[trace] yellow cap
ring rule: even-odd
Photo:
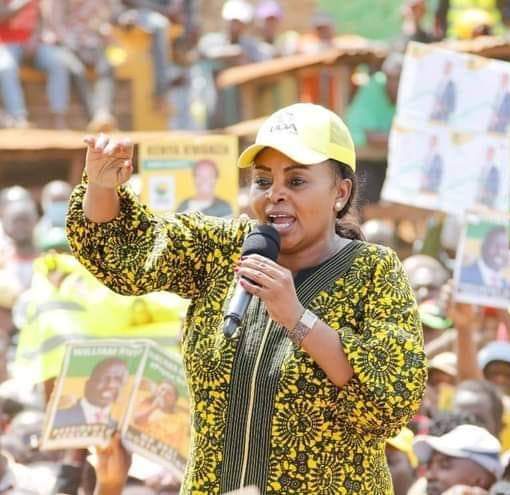
[[[415,468],[418,466],[418,460],[414,452],[413,447],[414,434],[409,428],[404,427],[399,434],[394,437],[387,440],[387,444],[400,451],[406,454],[412,467]]]
[[[320,163],[332,159],[343,163],[355,171],[356,163],[354,144],[348,129],[340,117],[331,111],[321,106],[308,103],[297,103],[279,110],[273,114],[263,123],[258,132],[255,143],[242,152],[238,160],[238,166],[242,168],[251,166],[256,156],[263,148],[268,147],[275,149],[300,164],[309,165]]]

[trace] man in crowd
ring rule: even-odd
[[[37,246],[43,250],[44,241],[50,236],[55,237],[57,234],[62,232],[65,226],[65,219],[67,211],[69,198],[72,190],[71,185],[65,181],[55,180],[47,183],[43,188],[41,194],[41,205],[43,214],[35,229],[35,238]]]
[[[461,425],[450,432],[439,437],[429,436],[418,436],[414,443],[414,449],[419,459],[427,468],[427,495],[442,495],[448,490],[458,486],[476,487],[487,491],[502,473],[503,468],[499,459],[501,448],[499,441],[485,429],[474,425]]]
[[[114,358],[108,358],[98,363],[94,368],[85,385],[84,397],[71,408],[58,410],[55,417],[55,427],[59,428],[65,426],[103,423],[115,428],[116,423],[111,416],[111,408],[113,404],[118,397],[122,387],[127,379],[128,371],[126,363],[120,359]]]
[[[24,290],[29,288],[32,278],[33,262],[39,253],[34,241],[34,231],[38,218],[37,210],[34,202],[30,198],[25,200],[13,201],[8,203],[2,208],[0,220],[2,224],[4,232],[11,242],[12,249],[6,254],[3,260],[5,272],[9,274]]]

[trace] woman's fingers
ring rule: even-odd
[[[273,281],[273,279],[263,272],[251,268],[245,267],[241,267],[237,272],[239,276],[249,280],[256,283],[259,287],[269,287]]]
[[[104,134],[100,134],[97,138],[95,142],[94,151],[99,152],[104,152],[104,150],[108,144],[109,142],[109,138],[108,136]]]

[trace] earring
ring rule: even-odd
[[[337,202],[335,205],[335,209],[338,211],[340,211],[341,210],[343,206],[341,202]]]

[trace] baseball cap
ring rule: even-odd
[[[453,321],[443,314],[443,311],[438,302],[438,301],[431,299],[432,300],[427,300],[419,304],[418,309],[421,322],[428,327],[437,330],[445,330],[453,326]]]
[[[456,377],[457,375],[457,357],[455,353],[451,352],[442,352],[433,357],[429,362],[429,369],[435,369],[443,372],[451,376]]]
[[[273,0],[266,0],[257,5],[255,16],[259,19],[265,19],[273,17],[278,19],[282,19],[283,15],[283,11],[279,3]]]
[[[488,344],[479,351],[478,356],[478,361],[479,365],[482,370],[490,363],[494,361],[501,361],[505,362],[510,363],[510,342],[498,341],[493,341]]]
[[[222,18],[227,21],[238,20],[245,24],[249,24],[253,20],[254,10],[252,5],[243,0],[227,0],[224,4],[222,10]]]
[[[305,165],[310,165],[320,163],[329,159],[333,159],[343,163],[355,171],[356,162],[354,145],[349,130],[339,116],[322,106],[309,103],[297,103],[281,109],[271,115],[262,125],[257,134],[255,143],[243,151],[238,160],[238,166],[242,168],[251,166],[257,154],[265,147],[270,147],[282,153],[298,163]]]
[[[451,431],[439,437],[424,435],[417,436],[413,444],[413,448],[420,462],[427,463],[434,451],[438,452],[450,457],[468,459],[476,463],[498,478],[501,475],[503,468],[500,458],[501,446],[497,438],[495,437],[484,428],[473,425],[460,425]]]

